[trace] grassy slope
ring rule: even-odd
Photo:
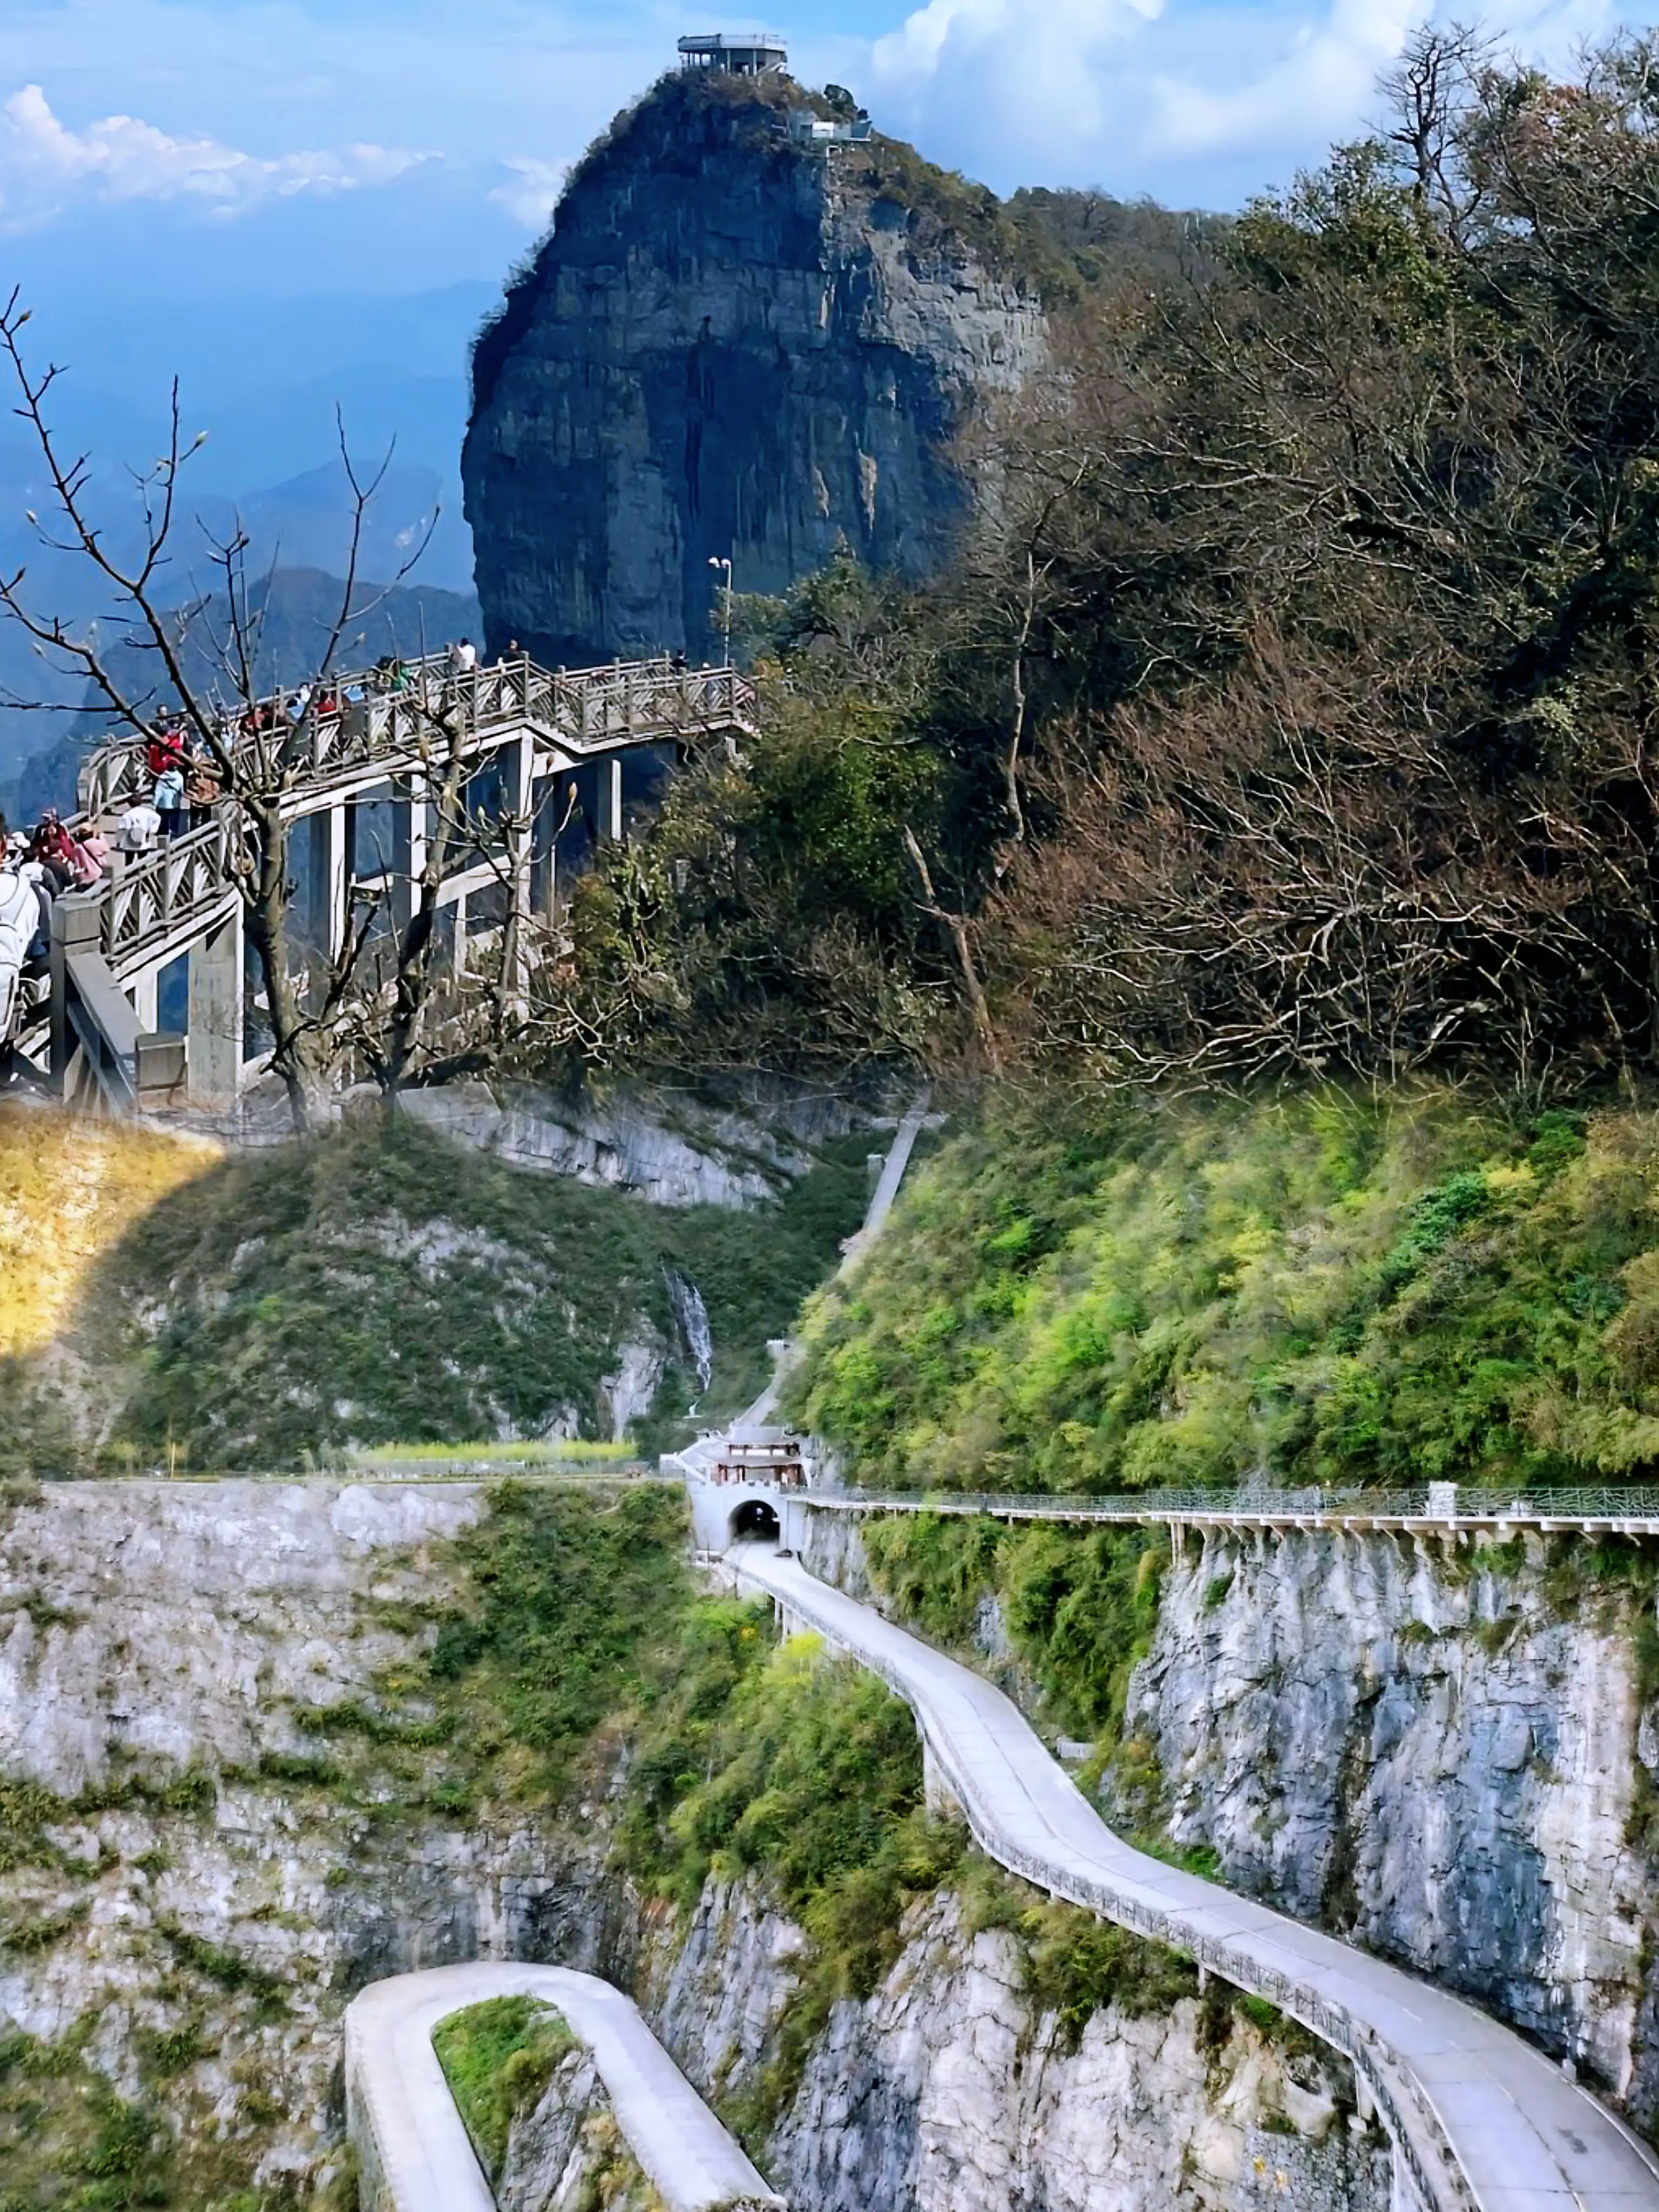
[[[88,1267],[118,1241],[128,1225],[187,1182],[213,1167],[217,1148],[197,1141],[0,1104],[0,1358],[29,1353],[46,1343],[72,1310]]]
[[[865,1202],[864,1140],[832,1146],[813,1174],[758,1213],[657,1208],[632,1196],[514,1171],[410,1124],[374,1121],[303,1145],[224,1160],[179,1152],[161,1140],[122,1139],[124,1170],[81,1245],[72,1340],[94,1387],[112,1401],[104,1462],[157,1461],[175,1447],[186,1465],[284,1467],[337,1445],[538,1433],[573,1416],[586,1435],[607,1428],[601,1383],[642,1316],[648,1333],[675,1341],[665,1270],[672,1266],[698,1285],[708,1307],[717,1363],[708,1407],[740,1405],[764,1379],[766,1339],[786,1328],[803,1292],[828,1273]],[[0,1443],[13,1462],[58,1470],[86,1462],[66,1410],[38,1370],[15,1364],[0,1376]],[[658,1433],[689,1403],[696,1382],[672,1361],[659,1399]],[[15,1170],[37,1139],[27,1132],[0,1151]],[[42,1199],[39,1218],[49,1240],[52,1204]]]
[[[576,2048],[576,2039],[556,2010],[529,1996],[517,1996],[488,2000],[448,2017],[434,2030],[432,2043],[474,2144],[493,2182],[500,2179],[514,2120],[534,2110],[561,2060]]]
[[[841,1444],[857,1478],[956,1489],[1097,1491],[1239,1482],[1405,1483],[1435,1477],[1509,1485],[1645,1476],[1659,1461],[1659,1115],[1634,1111],[1518,1122],[1433,1096],[1361,1103],[1334,1095],[1269,1104],[1194,1103],[1065,1127],[1005,1107],[948,1144],[913,1186],[884,1241],[849,1285],[832,1285],[812,1302],[792,1410]]]

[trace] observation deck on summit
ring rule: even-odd
[[[741,76],[757,76],[787,70],[787,49],[781,35],[761,32],[742,33],[709,33],[683,36],[678,43],[683,69],[715,70]]]

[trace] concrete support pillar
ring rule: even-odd
[[[138,979],[131,990],[130,995],[140,1031],[148,1034],[156,1033],[158,1027],[158,995],[159,971],[152,970]]]
[[[52,1078],[66,1098],[73,1101],[77,1079],[76,1066],[80,1048],[68,1018],[69,989],[67,963],[75,951],[99,951],[101,945],[101,902],[88,895],[67,893],[55,900],[51,915],[51,1046]]]
[[[623,836],[623,762],[619,754],[599,764],[601,799],[601,835],[610,842],[620,842]]]
[[[240,1088],[245,1018],[243,915],[240,905],[218,929],[191,948],[189,955],[187,1053],[189,1096],[193,1104],[234,1105]]]
[[[416,881],[425,865],[429,833],[429,805],[424,795],[395,799],[392,864],[395,879],[392,887],[391,907],[394,927],[401,932],[408,924],[417,902]]]
[[[930,1815],[943,1820],[960,1817],[963,1809],[938,1763],[931,1746],[923,1735],[924,1794],[925,1808]]]
[[[319,875],[318,887],[319,910],[324,918],[322,940],[331,963],[338,957],[343,945],[348,917],[348,810],[343,802],[331,806],[318,820],[315,850]]]
[[[453,936],[452,961],[453,975],[459,981],[465,971],[467,941],[467,898],[465,892],[453,901],[450,909],[453,917]]]
[[[527,927],[532,914],[532,877],[534,835],[534,741],[527,732],[513,743],[506,763],[508,799],[514,817],[509,833],[507,931],[511,988],[516,1007],[521,1011],[527,1002],[529,979]]]

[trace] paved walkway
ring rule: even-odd
[[[1519,1528],[1578,1534],[1659,1535],[1659,1486],[1619,1485],[1532,1491],[1495,1490],[1452,1484],[1432,1484],[1402,1491],[1222,1490],[1151,1491],[1110,1495],[874,1492],[854,1487],[816,1489],[809,1500],[813,1510],[859,1516],[919,1513],[1077,1524],[1164,1522],[1176,1528],[1304,1531],[1390,1532],[1454,1538],[1496,1534],[1501,1541]]]
[[[1659,2165],[1610,2112],[1519,2037],[1471,2006],[1327,1935],[1135,1850],[1117,1839],[1050,1756],[1015,1705],[982,1679],[762,1546],[745,1546],[727,1557],[740,1582],[771,1595],[791,1618],[882,1675],[916,1712],[932,1775],[961,1805],[976,1839],[990,1856],[1042,1887],[1187,1951],[1237,1987],[1268,1997],[1353,2060],[1362,2088],[1377,2105],[1427,2212],[1475,2204],[1484,2212],[1647,2212],[1659,2207]]]
[[[656,2040],[633,2002],[603,1980],[565,1969],[524,1964],[479,1962],[401,1976],[368,1986],[349,2007],[345,2025],[348,2120],[362,2164],[365,2212],[494,2212],[495,2203],[432,2046],[432,2030],[452,2014],[492,1997],[527,1994],[553,2005],[592,2056],[624,2137],[671,2212],[782,2212],[782,2204]]]

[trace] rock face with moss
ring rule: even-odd
[[[1350,2069],[1263,2007],[1255,2020],[1221,1992],[1206,2003],[1191,1967],[1069,1911],[1021,1913],[1004,1892],[975,1898],[971,1887],[915,1903],[904,1918],[896,1959],[862,2002],[840,2002],[804,2057],[798,2082],[758,2155],[763,2172],[799,2212],[1123,2212],[1176,2203],[1212,2212],[1273,2203],[1326,2212],[1379,2212],[1389,2202],[1389,2156],[1379,2134],[1357,2119]],[[806,1940],[750,1882],[707,1889],[671,1977],[660,2017],[690,2078],[742,2105],[762,2089],[787,2033]],[[1095,1942],[1111,1961],[1091,1987],[1078,1977]]]
[[[674,2057],[799,2212],[1095,2212],[1168,2203],[1170,2174],[1188,2174],[1183,2202],[1223,2212],[1256,2202],[1374,2212],[1380,2141],[1358,2125],[1345,2070],[1166,1954],[1006,1883],[922,1814],[921,1757],[909,1714],[867,1675],[823,1665],[808,1644],[776,1650],[754,1609],[696,1596],[683,1562],[681,1504],[667,1489],[343,1488],[325,1482],[60,1484],[6,1504],[0,1525],[0,2159],[8,2212],[57,2212],[73,2203],[189,2204],[194,2212],[346,2212],[348,2180],[334,2092],[344,2005],[365,1981],[479,1956],[522,1957],[603,1974],[634,1993]],[[474,2115],[507,2207],[646,2202],[579,2054],[529,2049],[530,2076]]]
[[[1158,1633],[1129,1698],[1127,1727],[1156,1751],[1172,1841],[1213,1851],[1220,1876],[1472,1996],[1607,2084],[1650,2129],[1659,2113],[1659,2053],[1653,2046],[1655,1886],[1651,1828],[1659,1727],[1652,1669],[1654,1571],[1637,1548],[1533,1540],[1488,1549],[1303,1534],[1262,1547],[1218,1535],[1178,1548],[1167,1577]]]
[[[718,652],[714,560],[732,559],[738,591],[775,592],[823,565],[843,538],[873,568],[923,574],[938,561],[963,511],[963,484],[951,444],[989,396],[1015,388],[1043,358],[1043,320],[993,198],[889,142],[812,150],[791,140],[787,112],[805,98],[793,87],[700,78],[668,80],[617,125],[574,173],[546,243],[477,345],[464,476],[488,635],[496,648],[514,639],[554,665],[683,648],[696,661]]]
[[[343,2151],[331,2107],[344,2002],[366,1980],[476,1954],[485,1942],[533,1947],[543,1913],[574,1915],[561,1940],[603,1951],[614,1923],[590,1883],[595,1863],[554,1818],[480,1819],[425,1662],[434,1626],[464,1587],[456,1547],[480,1516],[478,1494],[457,1489],[131,1483],[58,1485],[0,1510],[0,2155],[9,2203],[31,2212],[73,2202],[77,2177],[130,2189],[100,2203],[288,2207],[340,2173]]]

